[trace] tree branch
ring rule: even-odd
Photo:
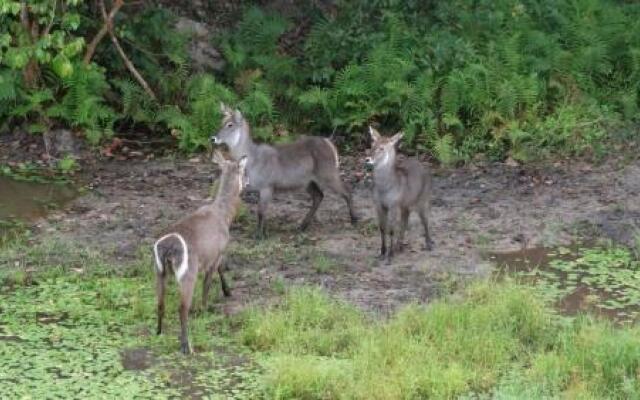
[[[108,32],[115,47],[126,66],[134,77],[143,88],[148,95],[156,102],[157,98],[155,94],[146,81],[137,70],[122,48],[113,30],[113,26],[109,21],[108,17],[104,3],[104,0],[100,0],[100,5],[101,11],[107,27],[108,28]],[[116,0],[121,1],[123,0]]]
[[[28,8],[26,2],[27,1],[21,1],[21,7],[20,16],[21,22],[23,26],[27,32],[30,32],[29,23],[28,12]]]
[[[53,10],[51,19],[49,23],[46,27],[42,34],[42,36],[44,36],[48,35],[50,31],[53,26],[55,19],[56,12],[57,6],[57,0],[54,0],[53,6]]]
[[[108,32],[113,25],[113,21],[115,16],[119,10],[124,4],[124,0],[116,0],[113,4],[113,6],[106,19],[106,20],[101,28],[88,45],[82,62],[86,65],[90,63],[93,56],[96,50],[97,46]],[[100,8],[104,9],[104,3],[102,3]]]

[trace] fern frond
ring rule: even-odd
[[[16,99],[17,95],[17,84],[18,78],[14,72],[9,70],[0,71],[0,102],[5,101],[11,101]]]
[[[448,75],[444,83],[441,94],[442,108],[444,112],[452,115],[457,114],[462,105],[462,99],[465,89],[464,75],[459,71],[454,71]]]
[[[458,161],[458,157],[455,150],[454,141],[453,137],[450,133],[435,139],[433,146],[435,155],[439,162],[447,166],[451,165]]]

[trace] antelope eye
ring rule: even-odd
[[[233,125],[233,123],[229,122],[227,125],[227,127],[232,127]]]

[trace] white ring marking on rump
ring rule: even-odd
[[[182,278],[186,273],[188,269],[188,248],[186,242],[182,236],[178,233],[169,233],[156,241],[154,245],[154,253],[156,262],[156,266],[159,272],[163,272],[164,268],[160,259],[157,248],[159,243],[166,239],[170,237],[176,237],[180,241],[183,248],[183,255],[180,266],[175,272],[174,270],[177,281],[180,282]]]

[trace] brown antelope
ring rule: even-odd
[[[180,338],[181,350],[184,354],[190,353],[191,349],[188,338],[187,325],[188,316],[199,269],[205,271],[202,295],[203,309],[206,309],[208,295],[212,280],[213,272],[217,270],[224,295],[230,296],[231,292],[224,278],[222,260],[223,252],[229,240],[229,227],[237,211],[240,201],[240,196],[244,183],[244,175],[247,158],[243,157],[238,161],[225,160],[220,152],[216,151],[213,157],[222,170],[218,191],[214,202],[201,207],[196,211],[168,227],[154,245],[157,284],[156,288],[157,300],[157,334],[161,334],[165,309],[164,300],[167,274],[172,269],[178,284],[180,293],[180,303],[179,314],[181,326]]]
[[[372,165],[373,169],[374,184],[373,195],[377,213],[381,238],[381,258],[386,258],[387,264],[391,262],[395,250],[401,250],[404,244],[404,237],[411,211],[416,211],[423,225],[426,249],[431,250],[433,245],[428,228],[428,216],[430,205],[431,177],[429,172],[418,160],[413,158],[402,160],[396,159],[396,145],[403,136],[401,132],[389,138],[382,137],[374,128],[368,127],[373,141],[371,156],[367,158],[367,164]],[[394,243],[398,213],[400,217],[400,226],[398,234],[397,243]],[[388,246],[386,239],[388,233],[389,241]]]
[[[221,103],[221,109],[224,115],[222,129],[210,139],[216,144],[226,144],[232,157],[236,160],[244,156],[248,157],[247,174],[251,189],[259,191],[258,220],[256,238],[265,237],[265,213],[275,191],[305,188],[312,198],[311,208],[298,228],[303,231],[309,226],[324,196],[324,191],[328,188],[342,197],[346,201],[352,225],[356,223],[357,219],[352,206],[351,194],[340,178],[338,153],[333,143],[327,138],[304,136],[293,143],[274,146],[254,143],[250,135],[250,126],[239,110],[234,111]]]

